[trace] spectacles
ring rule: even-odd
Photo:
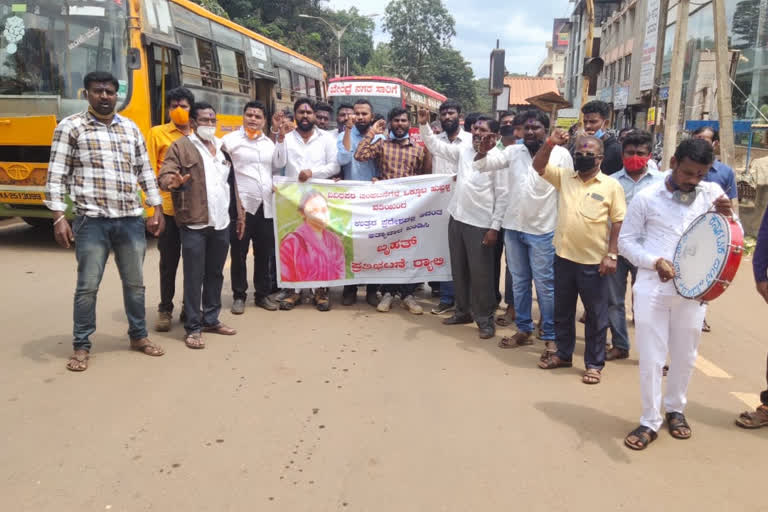
[[[575,152],[574,155],[576,157],[593,157],[597,158],[598,157],[602,157],[602,155],[601,154],[597,154],[590,152],[583,153],[581,152]]]

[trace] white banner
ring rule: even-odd
[[[641,61],[641,70],[639,82],[639,86],[641,91],[649,90],[653,89],[657,56],[657,49],[660,9],[660,0],[648,0],[646,19],[646,28]]]
[[[343,82],[333,82],[329,83],[327,96],[331,97],[336,96],[367,96],[390,97],[401,98],[401,90],[399,84],[384,82],[349,81]]]
[[[302,183],[283,177],[275,177],[275,218],[276,262],[278,285],[285,288],[333,286],[352,284],[402,284],[432,281],[448,281],[452,280],[448,247],[448,208],[454,189],[453,175],[426,175],[377,182],[317,180]]]

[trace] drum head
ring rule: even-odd
[[[708,213],[696,218],[682,236],[677,246],[674,257],[675,276],[674,283],[679,294],[684,297],[694,299],[698,298],[705,294],[718,280],[727,260],[731,238],[730,230],[727,219],[722,215],[715,213]]]

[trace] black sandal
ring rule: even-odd
[[[683,414],[678,412],[670,412],[666,414],[667,425],[670,435],[674,438],[683,440],[688,439],[692,436],[692,431]],[[688,434],[686,435],[681,433],[681,429],[688,429]]]
[[[631,449],[638,451],[643,450],[652,442],[656,440],[658,436],[657,433],[650,428],[642,425],[640,425],[626,436],[624,440],[624,444]],[[633,436],[638,440],[634,443],[630,442],[629,438]]]

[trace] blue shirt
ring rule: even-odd
[[[738,197],[738,189],[735,180],[735,175],[733,169],[718,160],[715,160],[707,175],[703,180],[719,184],[723,190],[730,199],[734,199]]]
[[[650,169],[649,168],[640,180],[636,182],[632,179],[624,168],[611,176],[618,181],[624,190],[627,206],[629,204],[633,197],[643,189],[652,184],[664,179],[664,173]]]
[[[346,150],[343,143],[344,131],[339,134],[337,140],[337,159],[342,171],[342,179],[347,180],[370,181],[375,177],[378,177],[378,171],[375,160],[361,162],[354,159],[354,154],[359,144],[363,138],[356,126],[351,129],[350,138],[350,151]],[[376,135],[372,142],[374,142],[380,139],[384,139],[383,135]]]

